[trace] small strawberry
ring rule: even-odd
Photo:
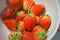
[[[19,21],[17,25],[17,30],[23,32],[25,31],[24,21]]]
[[[49,27],[51,23],[51,19],[50,16],[42,16],[44,17],[40,17],[39,22],[43,29],[47,30]]]
[[[24,17],[26,13],[25,11],[21,11],[17,13],[16,21],[20,21],[23,20]]]
[[[6,19],[8,20],[4,20],[4,22],[8,29],[12,31],[12,30],[16,30],[17,24],[16,20],[12,19]]]
[[[41,26],[35,26],[33,30],[32,31],[32,35],[34,40],[45,40],[46,36],[46,34],[45,30],[43,30]]]
[[[44,12],[45,8],[44,5],[40,4],[41,5],[35,5],[37,4],[33,5],[32,5],[31,9],[29,10],[37,16],[39,16]]]

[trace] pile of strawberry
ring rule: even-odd
[[[6,26],[9,30],[15,32],[13,31],[20,32],[21,32],[22,36],[21,35],[21,40],[45,40],[47,36],[47,31],[51,23],[51,19],[50,16],[45,14],[45,6],[42,4],[37,4],[33,2],[35,1],[31,0],[8,0],[8,5],[9,3],[8,7],[3,10],[2,14],[2,18]],[[9,40],[11,40],[10,37]]]

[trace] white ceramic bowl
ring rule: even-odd
[[[34,3],[40,4],[44,4],[45,5],[47,14],[49,14],[51,18],[52,22],[51,21],[51,25],[48,31],[49,31],[47,34],[47,39],[45,40],[51,40],[52,38],[55,34],[58,28],[59,24],[59,9],[58,5],[57,0],[33,0],[36,2]],[[4,24],[0,18],[0,40],[8,40],[8,37],[9,31]],[[6,0],[0,0],[0,13],[7,5],[6,4]]]

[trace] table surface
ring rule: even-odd
[[[53,40],[60,40],[60,24],[59,27],[55,35],[52,39]],[[60,0],[58,0],[59,8],[60,6]],[[60,15],[60,14],[59,13],[59,15]],[[59,16],[59,18],[60,18],[60,17]]]

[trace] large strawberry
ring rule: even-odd
[[[12,31],[12,30],[16,30],[17,24],[16,20],[12,19],[6,19],[8,20],[4,20],[4,22],[8,29]]]
[[[45,40],[46,36],[46,34],[45,30],[43,30],[41,26],[35,26],[35,27],[32,31],[32,35],[34,40]]]
[[[16,21],[20,21],[23,20],[24,17],[26,13],[25,11],[21,11],[17,13]]]
[[[2,13],[2,18],[3,20],[13,18],[15,18],[15,14],[13,9],[10,7],[8,7],[4,9]]]
[[[43,29],[47,30],[49,27],[51,23],[51,19],[50,16],[46,15],[48,16],[41,16],[39,20],[39,22]]]
[[[23,0],[23,8],[24,10],[28,10],[34,3],[33,0]]]
[[[37,16],[39,16],[44,12],[45,8],[44,5],[40,4],[41,5],[35,5],[37,4],[33,5],[32,5],[31,9],[29,10]]]
[[[8,0],[8,2],[13,9],[18,9],[22,8],[23,0]]]
[[[31,31],[34,27],[36,23],[36,17],[34,16],[25,16],[23,20],[24,20],[24,24],[27,30]]]
[[[23,32],[25,31],[24,21],[19,21],[17,25],[17,30]]]
[[[22,40],[33,40],[32,36],[30,32],[24,32],[22,35]]]

